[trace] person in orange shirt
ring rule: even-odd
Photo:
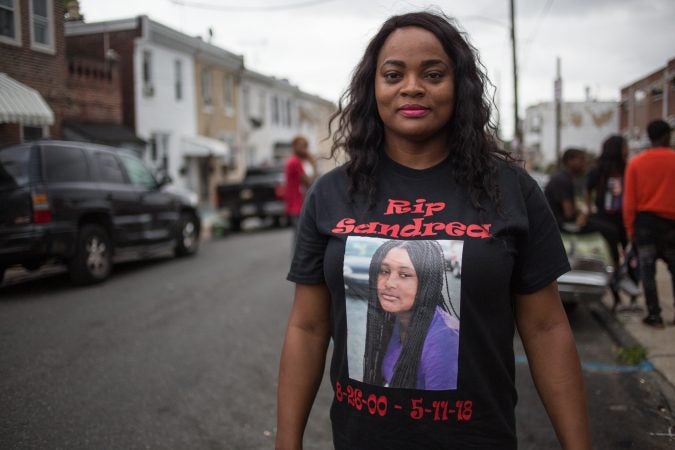
[[[655,120],[648,124],[647,131],[652,146],[629,161],[625,177],[625,186],[623,210],[623,219],[629,238],[637,245],[642,282],[648,314],[643,320],[646,325],[656,328],[664,328],[655,279],[657,258],[665,261],[670,272],[675,297],[675,151],[670,146],[671,126],[663,120]]]

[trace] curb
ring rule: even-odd
[[[614,316],[604,303],[600,302],[594,302],[587,305],[592,316],[606,329],[608,333],[617,345],[622,348],[639,347],[644,347]],[[658,405],[661,412],[666,411],[671,418],[675,410],[675,387],[647,358],[635,367],[648,367],[651,369],[644,372],[643,377],[648,378],[655,384],[659,392],[662,405]]]
[[[614,316],[602,302],[594,302],[587,305],[592,316],[602,325],[603,325],[617,345],[623,348],[635,347],[643,345],[638,341],[636,340]]]

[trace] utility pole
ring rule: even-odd
[[[510,11],[512,54],[514,93],[514,142],[516,145],[511,149],[519,153],[522,151],[522,131],[519,117],[518,84],[517,49],[516,43],[515,14],[515,0],[510,0]]]
[[[561,61],[558,56],[556,63],[556,78],[554,82],[555,115],[555,143],[556,165],[558,168],[561,162],[561,114],[562,92],[561,65]]]

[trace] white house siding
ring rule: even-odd
[[[596,101],[590,100],[583,102],[566,102],[561,105],[561,121],[560,146],[561,152],[570,147],[582,148],[595,155],[599,154],[603,141],[612,134],[617,134],[619,129],[619,103],[615,101]],[[533,166],[543,168],[555,162],[557,158],[555,144],[556,135],[555,112],[555,102],[545,102],[527,108],[524,124],[524,140],[525,150]]]
[[[141,39],[136,42],[134,55],[136,118],[136,129],[139,136],[149,142],[154,138],[158,140],[158,160],[152,160],[152,152],[148,151],[145,156],[148,162],[158,168],[162,167],[163,136],[167,136],[166,140],[167,170],[177,186],[198,192],[198,175],[193,168],[189,168],[181,150],[181,137],[186,136],[193,136],[197,134],[195,103],[194,63],[191,55],[181,52]],[[143,66],[144,50],[152,53],[152,86],[155,93],[151,96],[144,94]],[[181,60],[182,76],[182,98],[177,101],[175,93],[175,60]]]
[[[326,137],[328,112],[335,108],[330,102],[305,93],[285,80],[281,80],[246,69],[242,75],[240,87],[240,140],[246,148],[246,164],[250,166],[283,161],[290,153],[290,141],[299,134],[306,137],[311,151],[315,154],[325,154],[325,143],[320,142]],[[275,115],[275,104],[279,112]],[[254,124],[260,124],[257,128]]]

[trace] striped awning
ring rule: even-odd
[[[223,159],[228,158],[230,154],[230,148],[226,142],[200,135],[193,135],[191,136],[182,136],[181,148],[182,152],[185,156],[202,157],[212,156]]]
[[[27,126],[39,126],[50,125],[54,123],[54,113],[40,94],[35,90],[15,80],[4,73],[0,73],[0,123],[18,123]]]

